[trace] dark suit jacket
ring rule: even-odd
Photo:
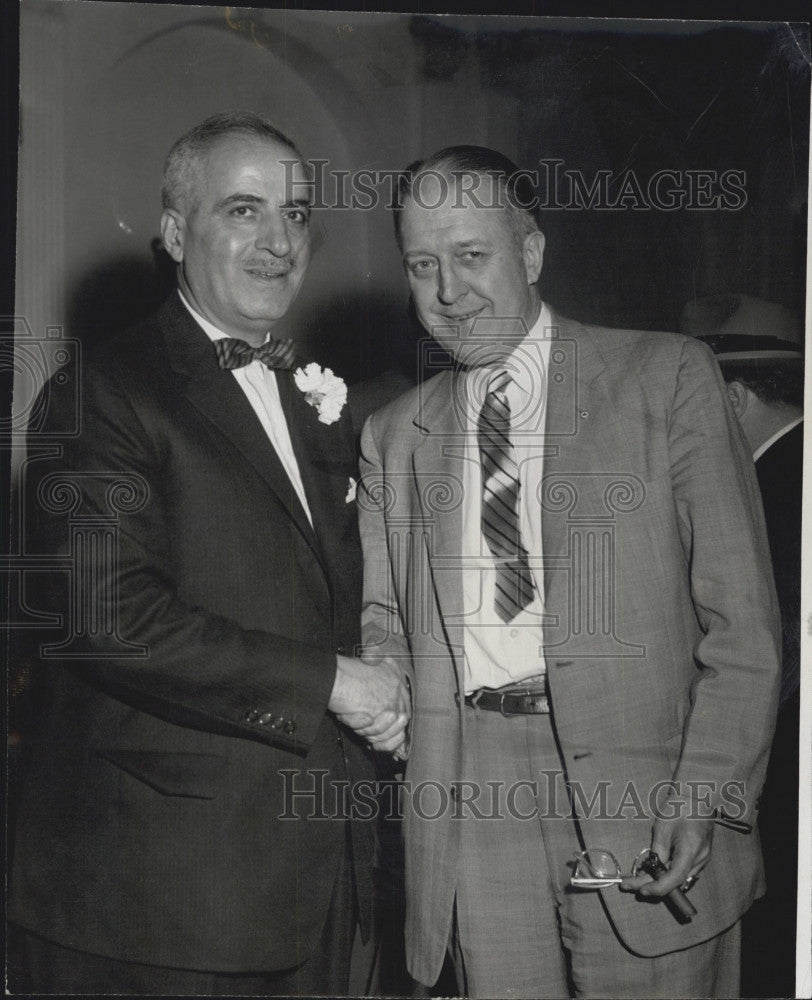
[[[19,822],[10,918],[62,945],[132,961],[202,970],[247,971],[287,968],[305,960],[317,942],[345,838],[345,821],[279,817],[336,814],[329,781],[371,776],[371,765],[361,747],[326,714],[338,650],[350,650],[359,638],[361,561],[355,504],[346,502],[348,482],[357,467],[348,416],[324,426],[286,372],[277,377],[314,524],[314,532],[265,433],[232,373],[219,369],[209,340],[174,294],[156,317],[113,341],[79,371],[80,434],[66,438],[59,458],[29,457],[27,496],[35,500],[28,549],[71,561],[87,554],[90,568],[70,591],[71,570],[45,574],[48,605],[80,624],[76,634],[40,660],[50,687]],[[352,824],[363,917],[368,925],[372,832]],[[46,434],[68,429],[75,384],[49,385]],[[284,798],[285,784],[325,790],[325,802]],[[93,530],[116,540],[93,551]]]
[[[798,851],[798,818],[801,611],[800,602],[803,434],[802,422],[769,447],[755,463],[764,509],[781,616],[783,657],[779,713],[766,777],[759,820],[767,881],[767,894],[745,918],[742,927],[742,970],[743,996],[793,995],[794,985],[797,887],[794,876]]]
[[[803,422],[780,438],[761,455],[755,464],[764,510],[782,622],[782,676],[780,704],[784,705],[798,689],[800,684],[800,606]]]

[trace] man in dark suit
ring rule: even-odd
[[[742,981],[744,997],[794,996],[797,887],[800,681],[800,593],[803,442],[803,356],[797,343],[773,334],[791,335],[778,306],[762,302],[757,333],[747,332],[745,317],[751,300],[744,302],[720,331],[701,337],[716,353],[734,410],[751,447],[763,503],[782,622],[782,671],[778,719],[766,779],[759,818],[768,890],[743,921]]]
[[[372,667],[350,657],[359,637],[361,558],[354,495],[355,453],[342,382],[311,368],[299,375],[292,341],[267,339],[292,306],[310,260],[309,203],[291,196],[307,190],[307,169],[292,142],[255,114],[209,118],[176,142],[165,164],[162,238],[178,269],[179,287],[156,316],[104,346],[80,371],[62,373],[46,387],[44,434],[64,436],[59,455],[33,450],[28,464],[29,544],[33,552],[74,562],[47,575],[43,607],[60,613],[68,635],[41,648],[41,664],[48,691],[19,818],[10,917],[24,928],[31,991],[69,993],[346,994],[355,927],[369,935],[373,835],[368,825],[349,821],[341,797],[345,784],[371,776],[369,751],[336,717],[351,719],[383,750],[405,725],[406,693],[397,671],[385,661]],[[80,398],[78,433],[69,435],[75,399]]]

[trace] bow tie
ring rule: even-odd
[[[256,360],[260,361],[270,369],[291,370],[295,367],[295,351],[293,341],[272,339],[255,348],[243,340],[234,338],[222,338],[214,341],[214,347],[220,367],[229,370],[241,368]]]

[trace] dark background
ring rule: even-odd
[[[743,171],[747,204],[735,210],[548,210],[543,219],[548,243],[540,285],[545,299],[567,316],[610,325],[676,330],[683,305],[696,296],[735,291],[777,302],[803,316],[809,119],[809,31],[805,25],[782,24],[417,15],[284,10],[25,0],[21,12],[21,122],[17,314],[27,319],[34,340],[51,324],[88,345],[145,315],[172,286],[172,269],[157,245],[161,165],[169,145],[183,130],[212,112],[243,106],[263,113],[296,140],[307,157],[329,159],[328,170],[395,169],[444,145],[466,142],[494,146],[529,169],[541,158],[557,159],[590,182],[598,170],[632,171],[643,187],[657,170]],[[384,203],[370,211],[321,210],[315,223],[319,247],[290,321],[315,358],[354,382],[384,376],[396,387],[420,377],[415,329],[407,311],[407,293]],[[18,411],[31,404],[37,375],[18,378]]]

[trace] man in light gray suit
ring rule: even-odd
[[[370,417],[362,436],[361,529],[365,560],[364,643],[398,658],[413,690],[411,746],[404,782],[407,898],[407,955],[412,976],[431,985],[450,949],[460,989],[470,996],[734,996],[738,989],[739,918],[765,887],[755,816],[774,724],[781,637],[760,501],[751,462],[710,351],[692,339],[674,335],[587,327],[556,315],[539,297],[544,242],[524,177],[506,157],[481,147],[453,147],[406,169],[395,223],[414,305],[423,326],[460,362]]]

